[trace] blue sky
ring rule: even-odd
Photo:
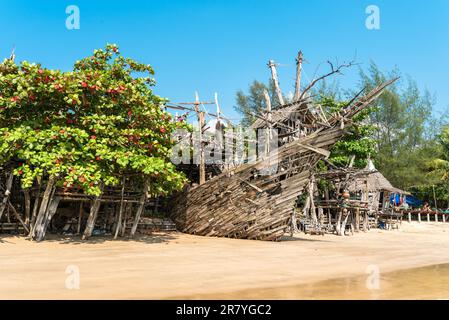
[[[308,62],[305,66],[305,80],[327,70],[325,63],[328,59],[350,60],[355,56],[362,67],[366,67],[372,59],[385,71],[396,67],[416,80],[420,88],[426,88],[437,96],[437,110],[442,111],[449,105],[449,92],[447,82],[449,75],[449,0],[412,1],[398,0],[381,1],[341,0],[287,1],[252,0],[142,1],[86,1],[82,0],[26,1],[0,1],[0,57],[9,56],[12,46],[16,46],[17,59],[40,62],[46,67],[70,70],[74,61],[91,53],[93,49],[102,47],[107,43],[118,43],[123,54],[153,65],[156,71],[157,84],[155,92],[176,102],[194,99],[194,92],[198,90],[202,100],[212,100],[214,92],[218,92],[224,113],[233,119],[239,116],[233,111],[237,89],[246,89],[254,79],[267,80],[269,76],[267,61],[273,59],[281,64],[278,70],[282,89],[287,92],[293,89],[295,69],[294,59],[298,50],[302,49]],[[381,30],[368,30],[365,26],[365,8],[372,3],[380,8]],[[67,30],[65,26],[66,15],[65,10],[68,5],[76,5],[80,8],[81,30]],[[358,70],[354,68],[338,79],[343,87],[350,88],[356,85]]]

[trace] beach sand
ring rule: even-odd
[[[31,242],[23,238],[0,235],[0,299],[240,299],[272,299],[405,298],[449,298],[448,281],[437,287],[443,276],[434,270],[444,271],[443,279],[449,280],[449,268],[434,265],[449,263],[449,223],[411,223],[403,222],[399,230],[387,231],[375,229],[365,233],[361,232],[349,237],[340,237],[332,235],[314,236],[299,234],[280,242],[269,242],[201,237],[177,233],[165,233],[139,237],[133,240],[113,240],[109,238],[93,237],[88,243],[73,237],[49,236],[47,240],[40,243]],[[366,288],[367,277],[373,274],[377,269],[381,274],[380,288]],[[435,283],[422,281],[413,285],[407,279],[422,279],[427,276],[435,278]],[[412,269],[430,265],[424,269]]]

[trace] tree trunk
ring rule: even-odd
[[[36,196],[34,201],[32,214],[31,216],[30,227],[31,231],[34,227],[39,207],[40,199],[41,185],[42,184],[38,183],[38,188]]]
[[[137,229],[140,218],[143,211],[145,207],[146,202],[148,198],[148,180],[147,178],[144,184],[143,193],[140,200],[139,207],[137,211],[133,225],[131,231],[130,237],[133,237]]]
[[[25,223],[28,227],[30,225],[31,217],[31,204],[30,193],[28,189],[24,190],[25,211]]]
[[[340,210],[339,211],[338,216],[336,224],[336,229],[337,235],[341,235],[341,222],[343,209],[342,209]]]
[[[2,201],[0,204],[0,220],[2,216],[4,212],[4,211],[8,205],[9,197],[10,199],[11,190],[13,182],[14,177],[12,173],[13,172],[11,172],[8,177],[6,184],[5,193]]]
[[[100,210],[101,200],[100,202],[101,194],[100,196],[95,198],[93,205],[91,207],[90,212],[87,223],[84,233],[82,237],[82,240],[86,240],[91,236],[95,226],[95,224],[98,214],[99,208]]]
[[[37,233],[42,234],[46,233],[44,232],[43,231],[44,223],[49,204],[53,194],[56,180],[55,177],[51,176],[48,181],[47,184],[40,206],[38,216],[37,214],[36,220],[33,227],[30,232],[30,237],[35,240],[37,240],[35,237]]]
[[[122,217],[123,213],[124,205],[124,197],[125,185],[126,181],[125,178],[123,178],[122,183],[121,198],[119,211],[118,216],[118,220],[117,220],[115,232],[114,239],[117,239],[119,231],[120,231]]]
[[[35,237],[36,241],[42,241],[45,237],[46,231],[49,225],[52,218],[56,212],[61,199],[60,197],[52,197],[52,199],[49,204],[42,225],[42,227],[37,229],[36,232]]]
[[[84,202],[80,202],[79,211],[79,213],[77,225],[77,233],[75,234],[79,235],[81,232],[81,228],[83,213],[84,210],[83,209]]]
[[[129,214],[132,209],[133,204],[131,203],[125,203],[124,208],[124,213],[123,224],[122,222],[120,233],[121,237],[124,237],[126,232],[127,222],[129,215]]]

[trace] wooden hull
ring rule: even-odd
[[[192,188],[176,196],[171,205],[171,216],[180,231],[191,234],[206,236],[228,237],[232,238],[276,241],[282,237],[288,228],[293,211],[295,202],[309,181],[312,171],[319,160],[327,156],[327,150],[345,134],[341,128],[330,128],[289,143],[279,148],[277,157],[279,166],[269,176],[260,175],[256,173],[271,166],[277,160],[272,158],[259,161],[254,164],[238,167],[231,171],[224,172],[203,184]]]

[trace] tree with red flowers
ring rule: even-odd
[[[182,122],[174,121],[169,113],[162,110],[166,100],[154,94],[151,88],[155,83],[152,67],[122,56],[116,45],[107,45],[105,49],[95,50],[93,55],[76,62],[73,71],[65,72],[44,68],[40,65],[24,61],[18,65],[14,61],[7,59],[0,66],[0,165],[12,164],[14,175],[20,178],[23,189],[29,188],[38,180],[47,181],[47,189],[39,211],[42,222],[48,219],[52,200],[44,198],[46,194],[52,195],[51,189],[58,187],[66,189],[76,188],[89,195],[101,197],[103,186],[118,186],[124,173],[138,174],[141,181],[147,181],[147,189],[152,196],[166,195],[181,188],[187,180],[168,159],[175,142],[171,140],[171,134],[175,129],[187,126]]]

